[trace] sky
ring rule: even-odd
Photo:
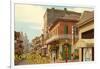
[[[37,36],[38,36],[42,35],[40,34],[44,32],[42,32],[44,21],[43,20],[43,16],[46,11],[47,8],[51,8],[54,7],[56,9],[62,9],[67,8],[69,10],[78,12],[82,13],[84,10],[91,11],[94,9],[90,8],[77,8],[73,7],[75,8],[71,7],[59,7],[55,6],[57,7],[51,6],[46,6],[34,5],[20,4],[15,4],[15,31],[19,32],[23,32],[26,33],[29,40],[31,43],[31,40]]]

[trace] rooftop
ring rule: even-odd
[[[94,18],[94,11],[84,11],[80,18],[80,21],[76,24],[81,24],[91,19],[93,20]]]
[[[52,22],[54,23],[51,23],[50,27],[49,25],[49,30],[53,28],[59,21],[75,21],[75,22],[79,21],[81,13],[78,13],[73,11],[69,11],[67,12],[66,12],[65,16],[56,18],[57,19]],[[73,13],[72,14],[72,12],[73,12]]]

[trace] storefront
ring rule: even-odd
[[[83,49],[82,52],[83,58],[82,56],[82,61],[93,61],[94,59],[94,52],[93,54],[94,50],[94,47],[87,47],[85,48],[81,48]]]
[[[49,50],[48,48],[49,51],[49,55],[50,53],[51,60],[53,63],[56,62],[63,62],[61,61],[68,62],[70,59],[71,61],[71,45],[68,41],[67,43],[66,40],[56,40],[58,41],[54,41],[48,44]]]
[[[94,59],[94,46],[93,39],[81,39],[77,42],[76,46],[79,51],[79,61],[93,61]]]

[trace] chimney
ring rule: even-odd
[[[64,8],[64,11],[67,12],[67,8]]]
[[[70,15],[70,14],[67,9],[68,8],[64,8],[65,13],[69,15]]]
[[[55,8],[52,8],[52,10],[55,10]]]

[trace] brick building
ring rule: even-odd
[[[51,60],[58,61],[63,59],[61,54],[62,52],[63,47],[66,47],[66,51],[67,50],[65,54],[63,55],[67,58],[65,59],[71,60],[71,50],[72,36],[72,26],[76,24],[79,20],[80,16],[80,13],[75,12],[71,11],[67,11],[63,17],[56,17],[56,18],[48,27],[48,37],[46,41],[46,42],[48,49],[49,52],[48,52],[51,58]],[[66,53],[67,55],[69,57],[66,57]]]

